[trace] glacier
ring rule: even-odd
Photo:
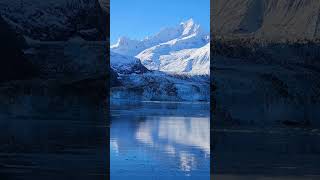
[[[111,97],[116,99],[130,97],[130,99],[149,100],[174,101],[209,101],[209,96],[210,92],[209,87],[210,82],[209,78],[210,70],[210,41],[209,34],[202,29],[200,25],[195,23],[193,19],[182,22],[176,26],[164,28],[154,35],[145,38],[141,40],[134,40],[127,37],[120,37],[117,43],[110,46],[110,63],[113,70],[120,76],[117,77],[121,85],[111,88]]]
[[[203,101],[208,102],[210,95],[210,82],[208,76],[194,76],[176,75],[166,74],[162,72],[156,71],[154,72],[149,72],[142,74],[138,74],[120,75],[119,79],[122,84],[121,86],[112,87],[110,95],[111,99],[126,99],[142,101],[192,101],[194,102],[199,101]]]

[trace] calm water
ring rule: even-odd
[[[253,127],[244,127],[220,128],[216,127],[212,135],[213,147],[212,151],[214,155],[213,178],[216,180],[287,180],[320,180],[320,129],[314,128],[266,127],[261,128]]]
[[[107,135],[106,118],[106,104],[103,99],[93,99],[89,97],[81,96],[70,96],[23,94],[15,94],[11,96],[0,96],[0,180],[67,180],[71,179],[84,180],[99,180],[107,178],[107,155],[108,151],[106,144]]]
[[[155,179],[168,180],[166,179],[185,180],[210,180],[210,137],[209,104],[201,103],[178,103],[142,102],[138,103],[118,102],[116,103],[111,103],[111,111],[110,150],[111,180],[134,179],[143,179],[148,180]]]

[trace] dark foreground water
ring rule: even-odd
[[[11,95],[0,96],[0,180],[67,180],[71,179],[84,180],[99,180],[107,178],[107,138],[106,115],[107,109],[105,100],[82,96],[73,96],[22,94],[15,94]]]
[[[213,179],[218,180],[320,180],[320,129],[309,127],[304,128],[286,127],[266,127],[262,128],[254,127],[236,127],[228,128],[216,127],[212,133],[212,138],[213,148],[211,152],[214,154],[213,163]]]
[[[201,103],[176,103],[154,102],[147,102],[131,103],[118,101],[111,104],[110,148],[110,166],[111,180],[125,180],[130,179],[134,180],[138,179],[151,180],[155,179],[164,180],[210,180],[210,135],[209,104]]]

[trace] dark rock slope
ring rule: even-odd
[[[318,20],[320,16],[319,10],[320,1],[312,0],[216,0],[212,5],[213,16],[212,21],[215,25],[212,32],[214,37],[211,43],[212,47],[211,54],[212,75],[214,87],[212,89],[215,125],[222,124],[232,124],[266,126],[271,125],[320,127],[320,114],[318,110],[320,106],[320,66],[319,25]]]
[[[320,38],[320,26],[319,22],[320,12],[320,1],[316,0],[215,0],[212,4],[212,10],[213,14],[212,21],[216,24],[213,27],[213,31],[216,35],[225,36],[249,36],[261,39],[274,40],[284,40],[311,39]]]
[[[25,57],[22,50],[25,45],[24,39],[12,30],[12,29],[0,15],[0,72],[0,81],[12,80],[25,79],[31,78],[32,76],[36,74],[36,71],[32,65]]]
[[[87,40],[106,40],[106,32],[107,28],[106,24],[107,16],[105,8],[101,6],[99,0],[48,0],[44,1],[40,0],[2,0],[0,3],[0,12],[13,27],[20,33],[33,39],[42,40],[66,40],[73,36],[80,36]]]

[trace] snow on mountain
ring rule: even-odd
[[[209,101],[210,93],[210,82],[208,76],[194,76],[178,75],[168,74],[161,72],[154,71],[156,72],[149,72],[141,74],[137,74],[121,75],[120,80],[124,86],[115,87],[111,89],[110,97],[117,100],[121,99],[140,100],[168,101]]]
[[[119,38],[117,43],[116,44],[111,46],[111,51],[120,54],[130,56],[135,56],[138,52],[142,51],[145,47],[142,41],[132,40],[126,37],[122,37],[120,38]]]
[[[187,73],[200,75],[203,74],[209,74],[210,72],[210,43],[200,48],[188,49],[173,52],[168,55],[164,55],[160,56],[159,60],[161,63],[159,67],[160,70],[165,72],[176,73]]]
[[[200,27],[200,25],[194,23],[193,19],[189,19],[188,21],[180,23],[178,26],[165,28],[163,29],[158,33],[152,36],[146,37],[145,39],[141,40],[133,40],[126,37],[121,37],[116,44],[111,46],[111,50],[117,53],[126,55],[135,56],[137,55],[144,50],[163,43],[168,43],[166,42],[173,41],[170,43],[174,43],[173,39],[174,40],[178,41],[177,40],[185,38],[194,36],[202,36],[205,38],[208,34],[203,31]]]
[[[209,35],[197,24],[191,19],[178,25],[179,26],[162,29],[160,32],[153,36],[148,37],[140,41],[130,39],[122,36],[115,45],[111,46],[111,51],[121,54],[131,56],[135,56],[140,59],[142,64],[150,70],[156,70],[174,73],[186,73],[205,74],[209,74],[209,66],[210,62],[209,53]]]
[[[110,62],[112,69],[114,69],[117,73],[121,74],[140,73],[147,72],[148,70],[141,64],[140,60],[134,57],[126,56],[122,55],[112,52],[110,52],[110,58],[111,64]]]
[[[117,43],[116,44],[111,46],[111,50],[115,52],[120,54],[132,56],[136,56],[139,53],[148,48],[162,43],[178,37],[183,33],[183,29],[179,26],[175,27],[162,29],[160,32],[153,36],[147,37],[141,41],[137,40],[133,40],[126,37],[120,37]]]
[[[130,39],[126,37],[121,37],[116,44],[110,47],[111,51],[111,66],[119,75],[118,79],[121,83],[121,86],[114,86],[111,90],[111,97],[114,99],[121,99],[130,97],[132,99],[178,101],[209,101],[209,86],[210,48],[209,37],[207,33],[202,30],[200,26],[191,19],[176,26],[163,29],[155,35],[146,38],[140,41]]]
[[[208,43],[209,45],[208,39],[194,35],[179,39],[175,39],[166,43],[161,44],[150,48],[145,50],[136,56],[136,57],[140,59],[143,65],[145,65],[148,69],[152,70],[169,71],[168,67],[172,67],[179,64],[182,65],[186,63],[190,60],[189,57],[194,58],[200,58],[204,56],[195,56],[191,55],[195,52],[201,52],[205,54],[210,52],[209,48],[204,48]],[[182,71],[176,71],[176,73],[183,72],[189,72],[194,68],[192,67],[181,66],[183,67],[175,67],[178,69],[185,69]],[[208,55],[206,59],[209,64],[210,59]],[[200,61],[200,59],[193,59],[193,61]],[[205,49],[208,52],[204,52]],[[163,67],[167,67],[164,70]],[[197,51],[197,49],[201,49],[199,50]]]
[[[146,37],[145,39],[141,40],[133,40],[126,37],[120,37],[117,43],[116,44],[111,46],[111,50],[117,53],[126,55],[135,56],[144,50],[151,47],[171,40],[182,36],[185,36],[199,29],[199,26],[194,26],[193,20],[191,19],[186,22],[182,23],[179,25],[174,27],[170,27],[162,29],[160,32],[152,36]]]

